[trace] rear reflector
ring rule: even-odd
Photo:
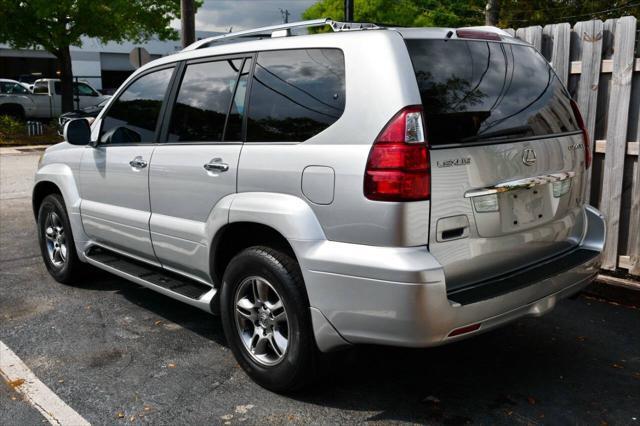
[[[591,150],[589,134],[581,114],[578,107],[577,103],[572,99],[570,102],[578,126],[582,132],[583,136],[583,143],[585,159],[585,169],[587,169],[591,166],[592,160],[592,154]]]
[[[475,331],[479,329],[481,325],[481,323],[471,325],[467,326],[456,329],[449,333],[448,337],[452,337],[468,333]]]
[[[403,109],[392,118],[382,131],[372,146],[365,171],[364,188],[364,194],[368,199],[380,201],[413,201],[430,199],[430,174],[429,155],[425,139],[424,125],[421,106],[412,106]]]
[[[490,40],[497,41],[502,41],[501,37],[497,34],[492,32],[479,30],[465,29],[460,29],[456,31],[457,38],[470,39]]]

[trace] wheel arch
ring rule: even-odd
[[[57,193],[61,195],[65,205],[74,237],[75,244],[81,260],[85,242],[89,240],[84,231],[80,215],[80,208],[81,200],[78,185],[72,169],[69,165],[61,163],[51,163],[40,167],[36,173],[34,188],[32,191],[32,206],[35,219],[37,220],[38,210],[43,199],[48,195],[52,193]]]
[[[216,231],[210,238],[209,259],[209,270],[214,286],[220,287],[225,268],[233,257],[243,249],[257,245],[262,245],[282,250],[299,264],[301,259],[295,248],[294,241],[305,240],[325,240],[324,233],[312,209],[304,200],[292,195],[275,193],[249,192],[234,194],[223,201],[215,208],[210,217],[209,226]],[[211,309],[216,310],[215,297]]]
[[[40,206],[45,197],[51,194],[58,194],[64,198],[61,189],[54,183],[50,181],[41,181],[36,184],[32,192],[32,207],[34,216],[37,221],[38,217],[38,214]]]
[[[233,257],[246,248],[259,245],[273,248],[281,251],[289,255],[292,259],[297,260],[294,250],[288,240],[282,234],[272,227],[261,223],[241,221],[230,223],[222,227],[215,236],[210,250],[211,256],[211,272],[214,283],[222,283],[222,277],[227,266]]]

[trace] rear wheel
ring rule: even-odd
[[[297,263],[284,253],[265,247],[252,247],[244,250],[232,259],[225,271],[221,296],[221,312],[224,330],[230,347],[242,368],[260,385],[271,390],[280,392],[297,389],[308,383],[315,375],[318,355],[312,331],[309,307],[301,274]]]
[[[49,273],[56,281],[67,284],[71,283],[79,277],[83,266],[77,255],[65,204],[61,194],[52,194],[45,197],[40,206],[38,216],[38,234],[42,257]]]

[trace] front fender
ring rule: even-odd
[[[34,188],[32,198],[36,192],[39,185],[46,183],[54,184],[60,191],[64,200],[69,218],[76,247],[80,257],[86,243],[89,239],[84,232],[80,214],[80,208],[81,200],[76,180],[72,169],[68,165],[59,163],[53,163],[42,166],[36,173],[34,181]]]

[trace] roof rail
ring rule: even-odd
[[[484,31],[494,33],[498,35],[509,37],[513,37],[512,35],[504,30],[494,26],[469,26],[467,27],[461,27],[456,29],[459,30],[469,30]]]
[[[382,27],[372,23],[338,22],[328,18],[321,19],[309,20],[269,26],[229,33],[222,35],[205,38],[197,41],[184,48],[183,51],[190,51],[210,46],[215,43],[220,42],[226,42],[235,39],[241,39],[235,41],[242,41],[242,38],[264,36],[277,37],[290,35],[290,30],[300,28],[311,28],[329,25],[334,32],[350,31],[368,29],[378,29]]]

